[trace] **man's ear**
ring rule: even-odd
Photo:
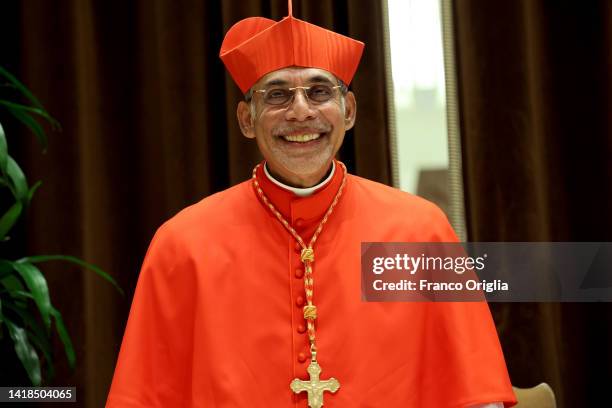
[[[345,131],[350,130],[354,125],[356,116],[357,106],[356,100],[355,96],[352,91],[348,91],[345,97]]]
[[[244,101],[240,101],[237,107],[237,117],[238,121],[242,134],[246,137],[251,139],[255,138],[255,135],[253,119],[251,115],[251,111],[250,107],[248,103]]]

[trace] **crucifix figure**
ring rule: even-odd
[[[310,408],[321,408],[323,405],[323,392],[328,391],[334,393],[339,389],[340,385],[338,381],[333,377],[327,380],[320,380],[319,376],[321,372],[321,368],[314,358],[307,369],[310,377],[310,381],[299,380],[301,379],[295,379],[292,381],[290,386],[293,392],[297,394],[304,391],[308,392],[308,404]]]

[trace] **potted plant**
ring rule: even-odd
[[[39,255],[23,257],[18,259],[0,259],[0,339],[8,334],[13,346],[14,352],[25,369],[32,385],[38,386],[54,375],[51,337],[57,334],[62,343],[70,367],[74,368],[76,360],[74,349],[60,312],[52,304],[46,279],[38,265],[50,261],[63,261],[73,263],[94,272],[115,286],[119,292],[124,293],[113,278],[101,269],[73,256],[59,255]],[[8,152],[7,138],[0,122],[0,189],[10,192],[8,205],[0,210],[0,245],[6,244],[15,225],[23,216],[41,182],[29,185],[21,168]],[[28,89],[4,68],[0,67],[0,108],[29,128],[35,135],[44,152],[47,146],[47,135],[40,121],[45,121],[55,129],[59,129],[59,124]],[[21,99],[26,100],[26,105],[17,101]],[[44,376],[42,367],[46,368]]]

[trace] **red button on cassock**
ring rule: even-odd
[[[298,362],[303,363],[306,361],[306,354],[302,352],[299,353],[297,358]]]
[[[304,298],[302,296],[298,296],[296,299],[296,305],[299,307],[303,306],[304,302]]]
[[[301,218],[297,218],[299,219],[296,219],[294,225],[296,226],[294,227],[301,228],[304,224],[304,220]]]
[[[302,278],[304,274],[304,270],[301,268],[297,268],[295,271],[295,277],[299,279],[301,279]]]
[[[300,333],[304,333],[306,330],[306,326],[302,324],[300,324],[299,326],[298,324],[297,331]]]

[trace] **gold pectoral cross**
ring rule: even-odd
[[[324,391],[328,391],[334,393],[339,389],[340,385],[338,381],[333,377],[327,380],[320,380],[319,376],[322,370],[317,361],[313,359],[307,369],[310,377],[309,381],[300,380],[296,378],[291,382],[290,386],[293,392],[297,394],[306,391],[308,394],[308,404],[310,408],[321,408],[323,405],[323,395]]]

